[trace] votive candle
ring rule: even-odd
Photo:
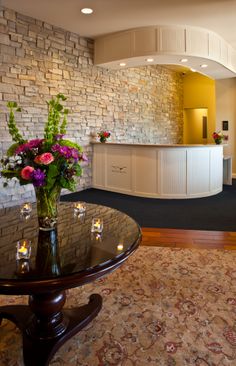
[[[93,218],[92,221],[91,232],[96,232],[101,233],[103,230],[103,220],[100,218]]]
[[[29,214],[32,210],[32,204],[30,202],[26,202],[21,205],[21,209],[20,210],[22,214]]]
[[[86,204],[85,202],[77,201],[79,202],[75,202],[74,205],[74,211],[80,213],[84,213],[86,210]]]
[[[16,258],[17,260],[24,259],[28,259],[30,258],[31,250],[31,241],[26,239],[22,239],[17,242],[17,244],[16,249],[17,247]]]

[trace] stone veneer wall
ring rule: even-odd
[[[183,132],[183,98],[182,77],[178,74],[161,66],[151,66],[127,69],[116,71],[93,66],[93,41],[79,36],[46,23],[20,14],[8,9],[0,8],[0,155],[3,156],[12,141],[7,128],[7,121],[8,115],[5,103],[10,100],[17,101],[22,108],[22,112],[17,115],[18,126],[26,138],[42,137],[44,124],[47,117],[47,108],[46,101],[59,92],[64,93],[68,98],[66,103],[71,112],[69,119],[67,137],[77,142],[83,146],[90,159],[90,163],[84,169],[83,177],[79,181],[79,190],[91,186],[91,156],[92,148],[90,144],[91,134],[107,128],[111,133],[111,141],[123,142],[158,143],[181,143]],[[0,207],[11,206],[27,200],[34,201],[34,195],[32,185],[20,186],[12,180],[8,188],[3,188],[1,179],[0,184]]]

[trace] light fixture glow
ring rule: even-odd
[[[120,65],[122,67],[126,66],[126,63],[122,62],[118,65]]]
[[[188,59],[187,58],[183,58],[179,61],[183,63],[188,62]]]
[[[203,64],[199,66],[202,68],[207,68],[209,66],[207,64]]]
[[[93,9],[89,8],[82,8],[81,11],[82,13],[88,15],[93,13]]]
[[[152,58],[147,58],[146,61],[149,62],[153,62],[155,60]]]

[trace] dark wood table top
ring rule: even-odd
[[[0,294],[33,294],[53,290],[62,290],[84,284],[102,276],[118,267],[137,247],[141,239],[141,233],[140,228],[134,220],[124,213],[108,207],[86,203],[86,212],[84,217],[74,215],[73,202],[61,202],[59,206],[59,216],[57,230],[45,232],[38,230],[37,214],[35,204],[30,217],[26,220],[20,216],[20,207],[0,209]],[[32,252],[29,262],[16,261],[16,242],[22,239],[32,240]],[[91,233],[91,223],[93,217],[99,217],[103,219],[104,225],[102,235]]]

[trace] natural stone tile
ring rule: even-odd
[[[6,122],[8,118],[6,100],[17,100],[23,108],[23,113],[17,115],[17,123],[26,138],[43,137],[44,123],[47,119],[47,108],[46,101],[60,92],[64,93],[69,98],[66,102],[69,110],[67,137],[83,146],[90,159],[89,165],[84,167],[83,177],[78,180],[78,189],[90,187],[92,180],[91,160],[92,150],[90,145],[91,133],[97,134],[98,130],[105,129],[111,130],[111,140],[120,142],[161,143],[168,143],[181,142],[183,124],[182,107],[182,78],[174,72],[159,66],[151,66],[127,69],[122,71],[108,70],[93,65],[93,56],[94,42],[41,21],[10,11],[8,16],[0,18],[0,41],[0,64],[0,108],[4,112],[0,114],[0,155],[4,154],[11,143],[11,138],[8,131]],[[2,188],[0,179],[0,207],[13,205],[25,199],[35,199],[32,185],[20,186],[13,181],[7,190]]]

